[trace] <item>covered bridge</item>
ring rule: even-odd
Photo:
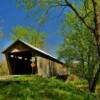
[[[58,60],[49,54],[29,44],[21,40],[18,40],[16,41],[5,50],[2,52],[5,54],[9,70],[9,73],[13,75],[24,74],[36,74],[47,77],[54,76],[56,76],[63,77],[67,75],[67,71],[65,66],[64,63]]]

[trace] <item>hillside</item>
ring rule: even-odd
[[[6,80],[6,78],[0,81],[0,100],[100,100],[96,98],[96,96],[90,94],[85,92],[83,92],[76,88],[71,85],[72,84],[65,83],[61,81],[57,80],[53,78],[49,79],[40,77],[38,76],[13,76],[15,77],[7,78]]]

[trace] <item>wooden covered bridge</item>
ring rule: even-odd
[[[8,66],[9,72],[9,73],[13,75],[32,74],[36,74],[47,77],[54,76],[65,77],[67,74],[67,70],[63,62],[60,61],[55,58],[49,54],[29,44],[21,40],[18,40],[16,41],[6,49],[2,52],[5,54]]]

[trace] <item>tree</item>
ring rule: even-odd
[[[31,27],[30,27],[16,26],[16,27],[12,29],[12,34],[13,32],[12,37],[13,40],[21,39],[26,41],[34,46],[38,47],[39,48],[43,48],[45,44],[45,39],[47,35],[48,34],[42,33],[40,33]]]
[[[69,7],[76,15],[79,19],[84,25],[91,33],[92,34],[94,35],[96,42],[96,46],[98,54],[98,58],[100,64],[100,23],[99,24],[100,15],[100,1],[98,0],[76,0],[78,1],[74,0],[22,0],[24,1],[18,0],[18,3],[22,5],[20,6],[24,5],[22,6],[28,9],[28,10],[35,9],[35,7],[39,7],[44,8],[42,9],[46,11],[46,15],[48,13],[48,9],[54,7],[58,8],[57,7],[65,8]],[[93,92],[95,91],[96,85],[99,78],[100,70],[100,65],[99,63],[99,69],[98,67],[96,74],[95,72],[94,78],[91,83],[90,91]],[[81,9],[85,11],[82,13],[83,12],[79,12],[80,7],[84,9]],[[91,19],[88,18],[91,16]]]
[[[96,46],[96,42],[93,36],[82,23],[83,22],[78,22],[80,21],[76,18],[75,20],[75,15],[71,13],[70,13],[65,16],[67,16],[63,26],[63,32],[61,32],[61,34],[64,38],[64,41],[60,47],[59,52],[58,50],[60,60],[62,58],[66,63],[68,67],[69,64],[69,69],[71,66],[71,71],[72,73],[77,75],[82,78],[85,78],[88,82],[89,88],[90,90],[91,85],[91,81],[93,80],[98,64],[98,59]],[[78,67],[73,68],[72,66],[73,64],[74,66],[73,61],[78,61],[77,66]],[[66,27],[71,27],[70,30],[66,29]],[[67,35],[66,33],[67,30]],[[74,32],[73,30],[74,28]],[[69,19],[71,20],[68,20]]]

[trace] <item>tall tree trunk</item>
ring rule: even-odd
[[[90,92],[95,92],[96,88],[96,85],[99,77],[100,71],[100,64],[99,62],[99,67],[94,78],[92,83],[89,84],[89,88]]]
[[[98,4],[98,0],[91,0],[93,1],[94,11],[94,18],[95,26],[95,30],[94,34],[95,36],[97,49],[98,55],[99,66],[98,64],[99,68],[98,67],[97,71],[93,79],[92,84],[91,84],[89,89],[90,89],[91,92],[95,92],[97,82],[99,78],[100,70],[100,12],[98,6],[99,2]]]

